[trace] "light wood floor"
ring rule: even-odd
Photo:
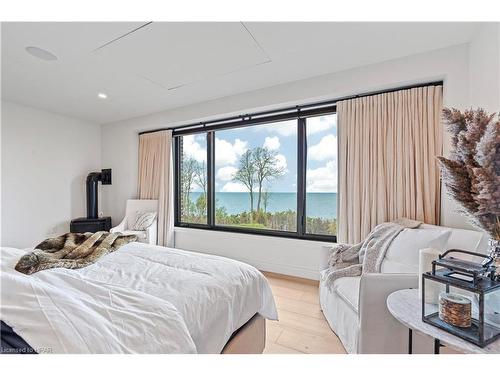
[[[279,321],[267,321],[266,343],[265,354],[342,354],[346,353],[340,341],[328,325],[319,306],[318,283],[310,280],[295,278],[264,272],[271,286],[278,310]]]

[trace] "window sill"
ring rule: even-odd
[[[299,240],[303,241],[322,242],[336,243],[336,236],[314,235],[308,235],[300,236],[292,232],[269,231],[263,230],[253,230],[246,228],[220,226],[210,227],[198,224],[198,225],[187,224],[183,223],[184,224],[175,224],[174,231],[185,232],[196,230],[211,232],[221,232],[226,233],[229,235],[248,235],[266,237],[272,237],[277,238]]]

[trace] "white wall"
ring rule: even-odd
[[[138,132],[146,130],[187,123],[234,114],[340,97],[347,95],[435,80],[445,80],[444,106],[467,107],[468,95],[468,68],[468,45],[462,45],[351,70],[298,81],[232,96],[120,122],[102,125],[102,166],[113,169],[114,185],[103,194],[103,206],[106,213],[111,215],[115,224],[124,215],[125,199],[136,197],[137,183]],[[223,255],[244,261],[265,270],[312,278],[318,278],[317,267],[321,254],[321,247],[324,243],[296,240],[285,240],[262,236],[221,233],[189,229],[177,229],[176,234],[176,246],[180,248]],[[443,199],[442,224],[459,227],[468,227],[464,219],[451,211],[453,207],[448,200]]]
[[[2,167],[1,178],[1,246],[24,247],[33,246],[49,236],[65,233],[69,231],[69,221],[73,218],[86,215],[85,196],[85,179],[88,172],[100,169],[101,157],[100,126],[9,102],[2,101],[1,146]]]
[[[469,79],[470,83],[469,90],[469,105],[473,107],[481,107],[490,112],[500,112],[500,23],[490,23],[482,26],[478,31],[469,46]]]
[[[476,34],[468,46],[468,70],[467,75],[463,78],[468,80],[468,96],[466,107],[475,109],[480,107],[490,112],[500,113],[500,23],[486,23],[480,27]],[[459,206],[456,202],[447,199],[443,202],[444,212],[446,216],[444,221],[449,226],[478,230],[467,222],[461,215],[457,213]]]

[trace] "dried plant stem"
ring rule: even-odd
[[[462,112],[456,109],[443,109],[443,116],[451,135],[452,149],[450,158],[438,157],[441,168],[442,180],[446,187],[449,195],[461,204],[463,213],[471,220],[473,224],[485,230],[494,239],[500,240],[500,116],[495,120],[495,114],[488,114],[483,109],[469,110]]]

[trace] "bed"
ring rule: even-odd
[[[271,290],[264,276],[252,266],[226,258],[134,242],[126,245],[90,266],[78,270],[58,269],[45,270],[28,276],[14,270],[14,265],[27,250],[8,248],[1,248],[1,320],[38,353],[253,353],[262,352],[265,340],[265,319],[277,320],[277,313]]]

